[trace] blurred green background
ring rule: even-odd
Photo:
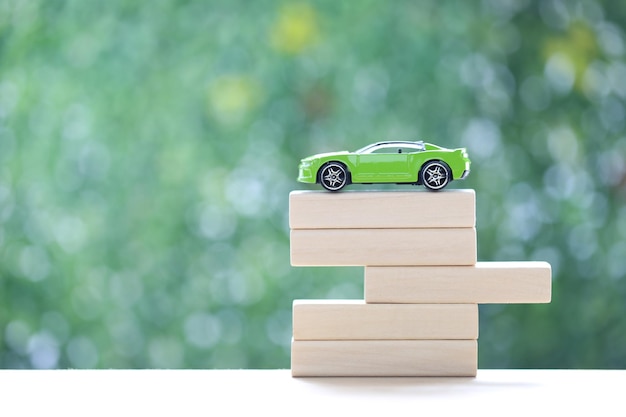
[[[0,0],[0,368],[289,368],[292,300],[298,298],[363,298],[362,268],[292,268],[289,263],[288,192],[306,187],[296,182],[298,159],[320,151],[353,150],[378,140],[426,140],[448,147],[467,147],[473,162],[470,177],[451,186],[477,190],[478,260],[546,260],[553,266],[553,302],[548,305],[481,305],[479,357],[480,368],[626,368],[626,3],[618,1],[331,1],[113,1]]]

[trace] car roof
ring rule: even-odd
[[[377,142],[371,145],[372,146],[387,145],[424,145],[424,141],[383,141],[381,142]]]
[[[354,152],[357,153],[361,153],[365,151],[376,147],[387,146],[406,146],[424,149],[425,145],[423,141],[382,141],[380,142],[373,143],[362,148]]]

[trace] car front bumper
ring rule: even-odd
[[[312,164],[305,162],[301,162],[299,166],[299,172],[297,180],[298,182],[307,183],[315,183],[316,181],[315,175],[312,168]]]

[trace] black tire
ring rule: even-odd
[[[349,175],[347,169],[343,164],[335,162],[331,162],[324,165],[319,172],[319,181],[324,188],[329,191],[339,191],[346,185],[349,183]]]
[[[429,161],[422,167],[420,175],[421,183],[428,189],[434,191],[440,190],[446,187],[451,180],[451,175],[449,166],[445,162],[439,161]]]

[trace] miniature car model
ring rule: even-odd
[[[391,141],[371,144],[354,152],[346,151],[313,155],[300,160],[298,181],[305,183],[319,183],[328,191],[339,191],[345,186],[352,183],[366,184],[387,183],[424,185],[429,190],[441,190],[453,180],[466,178],[470,171],[470,160],[465,148],[449,149],[425,142]]]

